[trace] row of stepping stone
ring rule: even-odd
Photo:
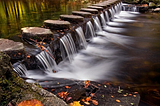
[[[120,2],[120,0],[109,0],[96,4],[91,5],[93,6],[89,6],[86,8],[81,8],[80,11],[72,11],[72,14],[74,15],[60,15],[60,19],[62,20],[45,20],[44,23],[45,28],[35,27],[29,27],[21,28],[21,32],[22,38],[27,39],[31,39],[40,41],[46,39],[46,41],[51,41],[53,38],[53,33],[50,29],[54,30],[58,30],[69,29],[71,28],[71,23],[75,23],[84,22],[84,18],[90,18],[94,15],[99,13],[108,7],[118,2]],[[24,58],[25,54],[24,47],[23,43],[17,42],[11,41],[13,40],[4,39],[0,39],[0,51],[2,52],[6,52],[11,58],[12,59],[20,59]]]

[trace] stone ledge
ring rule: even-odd
[[[21,32],[23,40],[24,39],[31,39],[29,38],[39,41],[43,41],[41,40],[46,41],[51,41],[52,37],[53,39],[53,34],[50,30],[50,29],[43,28],[37,27],[23,27],[25,28],[21,28]]]
[[[24,47],[23,43],[19,42],[15,42],[12,40],[0,38],[0,52],[4,52],[8,54],[11,58],[12,59],[20,59],[24,58],[25,52],[24,51]]]
[[[66,21],[68,21],[72,23],[77,23],[85,21],[83,20],[85,19],[81,16],[73,15],[60,15],[60,19]]]
[[[93,14],[98,14],[98,10],[96,9],[83,8],[81,8],[80,11],[89,12]]]
[[[70,27],[70,22],[66,21],[54,20],[45,20],[44,22],[44,26],[47,28],[54,30],[58,30],[69,29]]]
[[[72,11],[73,16],[74,15],[78,15],[81,16],[85,18],[91,18],[92,14],[89,12],[77,11]]]

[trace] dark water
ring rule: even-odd
[[[51,19],[59,19],[59,15],[64,14],[72,14],[70,13],[74,10],[80,10],[80,8],[85,7],[88,5],[90,5],[99,1],[101,0],[0,0],[0,36],[1,38],[5,38],[14,39],[15,41],[19,41],[16,36],[20,34],[20,31],[22,27],[30,27],[35,26],[39,27],[44,25],[43,24],[44,20]]]

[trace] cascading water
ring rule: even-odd
[[[26,66],[24,64],[20,64],[14,68],[12,69],[17,73],[19,73],[17,74],[21,77],[25,77],[29,75],[28,74]]]
[[[80,44],[84,49],[86,49],[87,45],[86,39],[85,38],[84,33],[82,29],[82,27],[79,27],[74,30],[77,32],[77,33],[80,39],[79,38]]]
[[[68,58],[70,62],[73,60],[73,55],[77,53],[75,45],[70,33],[66,34],[68,35],[63,36],[60,40],[64,47],[67,54]],[[66,58],[64,51],[62,47],[62,45],[60,46],[61,48],[61,52],[63,60]]]
[[[43,70],[50,72],[53,72],[53,70],[58,70],[58,69],[57,65],[55,61],[52,57],[53,55],[49,47],[45,50],[47,51],[42,51],[40,54],[36,55],[37,59],[41,62],[42,66],[43,66],[42,69]]]
[[[92,21],[88,21],[86,24],[86,28],[85,37],[88,37],[86,38],[90,39],[94,37],[96,37],[96,35],[94,31],[94,28],[91,22]]]
[[[77,35],[79,36],[80,44],[80,45],[84,47],[77,53],[78,50],[75,47],[74,41],[73,40],[70,34],[68,34],[64,36],[60,39],[61,43],[61,54],[63,58],[63,61],[58,64],[59,65],[53,64],[56,62],[45,52],[43,52],[37,55],[38,58],[44,68],[40,70],[46,70],[44,71],[48,74],[43,75],[47,78],[66,78],[70,79],[87,80],[107,80],[105,79],[111,80],[115,75],[120,74],[124,74],[121,70],[121,68],[125,67],[123,63],[127,63],[125,65],[133,59],[133,60],[139,59],[135,63],[140,61],[148,56],[144,56],[141,60],[139,58],[145,53],[141,52],[144,51],[150,47],[150,42],[143,42],[137,38],[135,39],[138,39],[136,43],[132,41],[136,38],[134,37],[127,36],[118,34],[114,34],[114,32],[110,33],[104,31],[105,26],[107,30],[110,30],[111,25],[109,28],[108,26],[113,23],[117,23],[125,25],[129,22],[129,23],[132,21],[127,21],[133,19],[132,23],[136,22],[138,20],[133,18],[139,16],[138,14],[133,14],[133,12],[127,11],[121,11],[122,4],[121,3],[117,5],[115,6],[117,6],[110,10],[112,16],[108,18],[108,13],[109,12],[105,11],[106,21],[104,15],[105,14],[100,14],[101,22],[100,22],[98,17],[94,17],[93,19],[94,23],[94,30],[92,24],[90,21],[87,24],[88,29],[86,28],[85,36],[83,31],[81,27],[78,27],[76,30]],[[88,31],[91,35],[90,42],[87,44],[85,37]],[[135,47],[140,45],[140,47],[139,48],[131,49],[129,48],[130,44],[134,44],[136,46]],[[140,36],[146,36],[140,32],[139,33],[135,33]],[[59,69],[57,73],[54,73],[51,71]],[[122,27],[117,24],[113,24],[117,27],[121,28]],[[136,29],[131,29],[134,30],[130,33],[134,36],[136,35],[132,32],[135,30]],[[23,68],[18,68],[18,70],[23,70]],[[114,12],[116,13],[113,13],[113,9],[115,9]],[[101,25],[101,23],[103,25],[103,29]],[[68,57],[68,60],[64,58]],[[128,30],[127,26],[125,29]],[[138,28],[142,28],[140,27],[138,26]],[[115,29],[115,27],[112,28]],[[126,14],[128,15],[123,15]],[[111,22],[110,20],[111,17]],[[147,53],[149,52],[148,50]],[[131,66],[133,65],[128,65]]]

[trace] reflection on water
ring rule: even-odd
[[[83,7],[86,7],[86,5],[89,5],[97,2],[101,0],[67,0],[1,0],[0,3],[0,37],[4,38],[8,38],[16,40],[16,37],[15,39],[11,36],[14,36],[18,34],[20,34],[20,29],[23,27],[37,26],[41,26],[43,25],[43,21],[49,19],[58,19],[60,14],[72,14],[70,13],[74,10],[78,10]],[[10,38],[11,37],[13,38]]]

